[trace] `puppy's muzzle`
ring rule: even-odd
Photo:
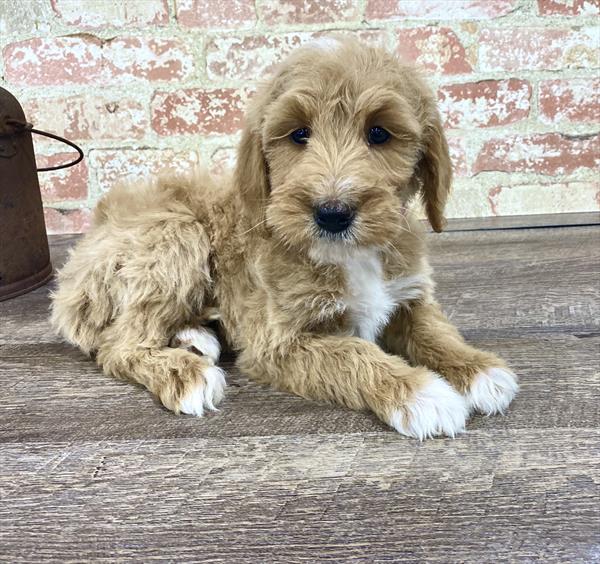
[[[317,225],[322,229],[330,233],[340,233],[348,229],[354,220],[355,212],[348,204],[338,201],[329,201],[315,207],[314,214],[314,218]]]

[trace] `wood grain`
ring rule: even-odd
[[[104,377],[91,361],[66,344],[0,346],[0,384],[3,390],[3,416],[0,420],[0,442],[47,442],[60,438],[67,441],[89,440],[162,439],[180,437],[230,437],[289,434],[291,429],[298,436],[327,432],[352,433],[376,431],[387,432],[387,428],[371,414],[354,412],[337,406],[318,404],[256,385],[233,368],[231,359],[223,363],[229,374],[227,395],[218,412],[199,420],[187,416],[176,417],[156,403],[144,389]],[[506,417],[474,417],[467,427],[472,430],[547,428],[593,428],[600,420],[600,380],[598,376],[600,337],[582,338],[565,335],[544,334],[508,339],[470,339],[475,345],[495,351],[507,359],[521,378],[521,390]]]
[[[202,439],[34,445],[11,444],[0,447],[3,460],[0,481],[3,490],[4,554],[17,561],[76,559],[83,560],[134,558],[138,561],[174,557],[179,561],[256,562],[342,561],[377,562],[501,562],[512,561],[575,562],[592,561],[597,556],[600,432],[580,429],[563,431],[549,440],[547,433],[541,430],[474,432],[459,440],[434,440],[419,444],[390,433],[330,434],[299,439],[295,435],[236,439]]]
[[[449,218],[445,231],[462,231],[506,229],[521,229],[599,225],[600,223],[600,212],[595,212],[581,212],[546,214],[529,214],[509,216],[492,216],[477,218]]]
[[[510,223],[486,231],[476,224],[429,238],[440,303],[472,344],[500,353],[521,377],[521,391],[506,417],[473,417],[466,434],[454,440],[439,439],[420,443],[398,436],[370,415],[307,401],[255,385],[234,369],[231,355],[223,361],[230,373],[228,395],[219,412],[202,419],[172,416],[152,400],[144,390],[104,377],[93,362],[52,334],[47,321],[50,286],[0,304],[0,560],[4,562],[132,561],[274,562],[600,562],[600,228],[588,225],[546,228],[542,216],[534,229],[513,229]],[[53,264],[60,267],[76,238],[61,236],[52,240]]]

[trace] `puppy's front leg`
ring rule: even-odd
[[[466,344],[459,332],[446,318],[436,302],[414,302],[407,308],[400,308],[384,332],[383,343],[385,350],[402,355],[412,363],[428,367],[446,378],[451,384],[465,395],[470,408],[488,415],[504,412],[514,397],[518,389],[516,376],[508,369],[503,361],[493,354],[476,349]]]
[[[310,399],[327,401],[340,404],[355,410],[370,409],[381,419],[403,434],[420,439],[442,434],[452,436],[463,431],[468,412],[464,398],[437,375],[422,367],[416,368],[410,366],[398,357],[387,354],[376,345],[362,339],[350,337],[323,336],[304,334],[286,345],[257,353],[255,348],[250,347],[243,352],[238,361],[241,369],[257,380]]]

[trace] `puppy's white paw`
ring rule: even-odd
[[[212,331],[204,327],[197,328],[187,328],[178,332],[175,337],[175,342],[179,342],[179,348],[186,348],[193,347],[216,364],[220,355],[220,345],[218,340]]]
[[[203,415],[205,407],[211,410],[216,410],[215,404],[217,404],[224,398],[224,390],[226,386],[225,376],[225,372],[221,369],[215,366],[210,366],[203,371],[204,382],[198,385],[180,401],[180,411],[183,413],[200,417]]]
[[[465,397],[469,408],[487,415],[491,415],[504,412],[518,391],[518,386],[516,376],[508,370],[501,368],[492,368],[483,373],[478,374],[473,381]]]
[[[469,412],[464,398],[450,386],[447,382],[434,373],[431,381],[418,391],[412,400],[400,409],[394,411],[390,419],[390,425],[402,434],[421,440],[438,435],[446,435],[452,437],[465,430],[465,425]]]

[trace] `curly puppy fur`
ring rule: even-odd
[[[497,356],[471,348],[444,316],[434,299],[422,228],[411,210],[411,202],[420,197],[433,230],[441,232],[452,175],[448,149],[433,95],[413,68],[378,49],[367,47],[349,39],[335,38],[297,50],[251,100],[233,177],[215,180],[199,171],[185,178],[171,173],[152,180],[115,186],[98,204],[92,228],[72,252],[53,299],[52,323],[65,338],[95,358],[106,374],[144,384],[169,410],[200,415],[222,398],[225,381],[217,366],[219,343],[204,325],[217,318],[230,345],[238,352],[238,367],[255,380],[312,399],[337,403],[356,410],[369,409],[400,432],[420,439],[439,434],[452,436],[462,431],[471,410],[492,414],[504,411],[518,389],[515,377]],[[314,219],[314,207],[325,202],[343,203],[356,211],[350,228],[338,235],[321,230]],[[368,143],[368,131],[378,125],[392,134],[385,144]],[[307,144],[294,144],[289,134],[300,128],[311,128]]]

